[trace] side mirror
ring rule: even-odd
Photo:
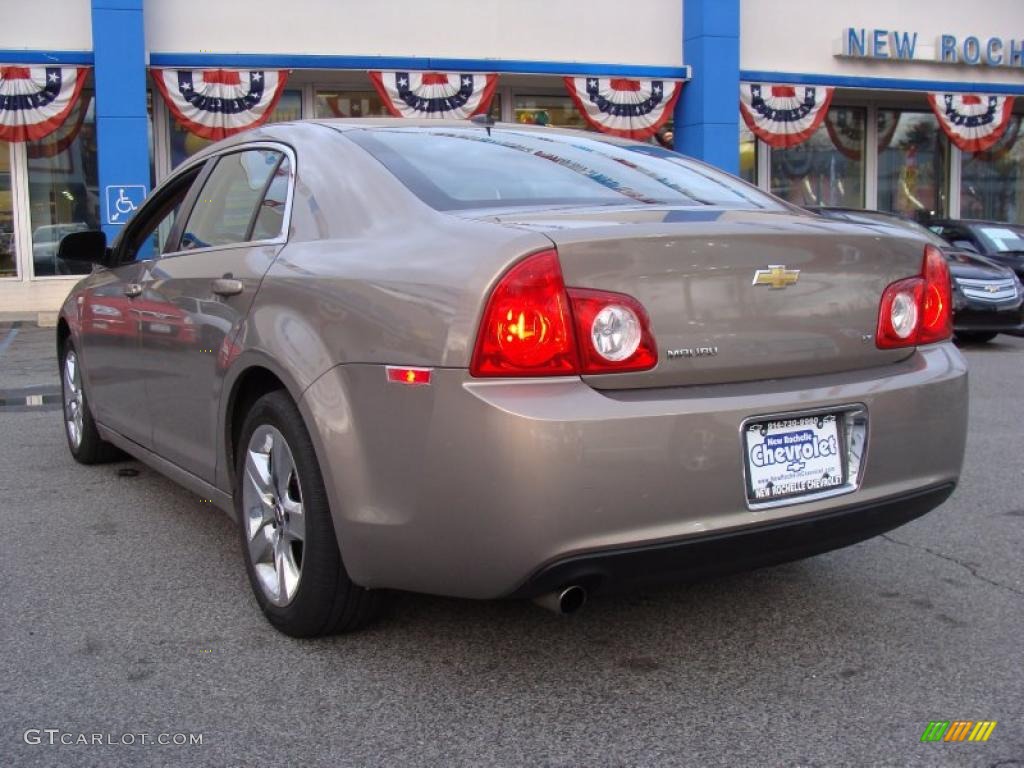
[[[61,260],[99,264],[106,264],[108,254],[105,232],[98,230],[89,230],[69,233],[61,239],[58,247],[57,258]]]
[[[979,253],[976,247],[971,241],[963,240],[955,240],[951,243],[956,248],[974,253]]]

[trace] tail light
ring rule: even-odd
[[[568,299],[556,251],[550,250],[531,255],[508,271],[493,290],[484,312],[470,372],[475,376],[524,376],[569,375],[579,372],[578,354],[572,329]]]
[[[876,338],[877,347],[885,349],[921,345],[950,339],[952,332],[952,304],[950,275],[946,259],[936,247],[928,245],[925,249],[921,272],[919,276],[904,279],[887,286],[882,296]]]
[[[650,329],[647,313],[637,300],[624,294],[571,287],[568,291],[576,324],[582,373],[605,373],[619,371],[635,371],[651,369],[657,362],[657,351]]]
[[[646,311],[636,299],[620,293],[565,287],[556,250],[547,250],[528,257],[508,271],[493,290],[485,308],[470,369],[475,377],[574,375],[646,370],[657,364],[657,352]]]

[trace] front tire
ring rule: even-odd
[[[998,335],[997,332],[957,332],[955,335],[958,340],[967,343],[986,343],[992,340]]]
[[[235,478],[235,499],[246,567],[256,599],[269,621],[279,630],[294,637],[313,637],[355,630],[372,621],[378,611],[381,595],[353,584],[345,570],[337,544],[327,495],[312,443],[297,407],[284,391],[274,391],[257,400],[245,418],[238,444]]]
[[[124,458],[123,454],[114,446],[101,439],[90,409],[84,386],[80,360],[73,342],[69,337],[61,346],[60,359],[62,399],[64,406],[64,426],[68,447],[74,459],[80,463],[87,465],[109,462]]]

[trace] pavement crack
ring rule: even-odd
[[[926,553],[959,566],[969,572],[975,579],[996,587],[1010,592],[1020,597],[1024,597],[1024,591],[1007,584],[989,578],[979,573],[976,565],[928,547],[900,540],[887,533],[882,533],[881,538],[901,546]]]

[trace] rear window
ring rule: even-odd
[[[439,210],[459,210],[476,208],[569,205],[658,204],[782,209],[778,202],[759,190],[729,176],[652,145],[626,145],[593,138],[494,128],[489,136],[483,128],[381,129],[348,131],[345,135],[372,155],[427,204]]]

